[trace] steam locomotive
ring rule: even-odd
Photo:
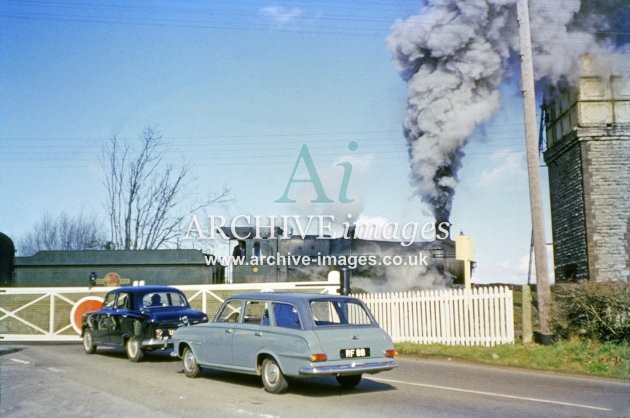
[[[406,256],[423,253],[427,263],[426,269],[416,269],[418,275],[429,269],[450,278],[455,284],[463,282],[463,263],[455,259],[455,243],[448,239],[413,243],[408,246],[401,246],[399,242],[335,238],[323,238],[315,236],[294,237],[282,240],[266,237],[239,240],[232,236],[233,244],[242,246],[248,262],[233,263],[193,249],[126,250],[41,251],[29,257],[15,257],[15,248],[11,239],[0,232],[0,286],[30,287],[103,285],[114,279],[120,285],[133,283],[178,285],[189,284],[206,284],[263,282],[325,280],[329,271],[341,268],[337,263],[344,260],[342,267],[351,268],[353,277],[366,277],[382,281],[391,275],[392,271],[407,275],[414,274],[413,266],[386,266],[379,263],[349,265],[348,260],[356,260],[361,257]],[[283,263],[249,262],[253,258],[264,260],[264,256],[287,257]]]

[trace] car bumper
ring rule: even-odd
[[[349,364],[337,365],[325,365],[310,367],[302,367],[299,371],[300,375],[307,376],[344,375],[367,373],[371,374],[390,370],[394,368],[398,367],[398,363],[392,360],[391,361],[368,362],[364,363],[354,362]]]
[[[171,347],[173,343],[171,339],[160,339],[153,338],[149,339],[146,339],[142,341],[142,348],[157,349],[165,349]]]

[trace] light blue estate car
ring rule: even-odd
[[[353,297],[307,293],[245,293],[231,296],[223,304],[212,322],[177,329],[172,338],[175,354],[182,358],[185,374],[189,377],[199,377],[202,367],[226,370],[261,376],[265,389],[272,393],[283,393],[288,387],[286,377],[334,376],[343,387],[352,388],[359,384],[364,373],[372,374],[393,369],[399,365],[394,359],[396,353],[391,338],[380,328],[370,311],[361,300]]]

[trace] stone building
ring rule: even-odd
[[[630,54],[618,54],[604,65],[589,56],[583,56],[581,74],[575,86],[564,86],[546,92],[544,101],[547,145],[544,158],[548,167],[556,281],[590,280],[599,281],[630,281],[630,229]]]

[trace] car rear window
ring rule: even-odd
[[[316,326],[333,326],[356,325],[373,325],[372,318],[363,305],[355,301],[338,299],[332,299],[330,300],[314,300],[310,302],[310,307],[314,322]]]

